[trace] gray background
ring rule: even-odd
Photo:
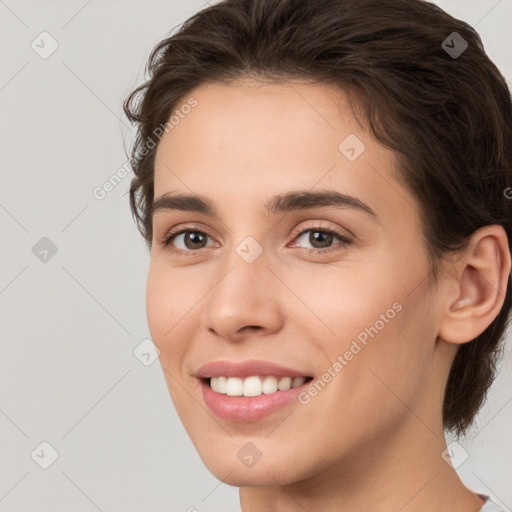
[[[1,350],[0,371],[0,512],[85,511],[184,511],[194,506],[199,512],[238,510],[238,489],[222,484],[205,469],[173,409],[159,361],[145,367],[132,351],[148,336],[144,298],[149,256],[130,216],[127,194],[131,173],[101,201],[92,192],[127,162],[122,141],[131,141],[131,130],[122,115],[122,99],[141,80],[146,57],[155,44],[206,3],[197,0],[105,1],[56,1],[0,0],[0,54],[1,163],[0,216],[2,255],[0,271]],[[512,371],[512,346],[509,341],[501,370],[471,437],[459,441],[469,455],[457,471],[472,490],[488,493],[508,512],[512,510]],[[512,0],[436,1],[450,13],[476,26],[492,59],[512,83]],[[45,30],[59,43],[56,51],[44,60],[30,45]],[[48,442],[60,455],[48,469],[40,468],[52,453],[41,442]],[[40,253],[48,244],[46,236],[57,249],[56,255]]]

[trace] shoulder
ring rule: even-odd
[[[505,511],[496,504],[496,503],[491,500],[489,496],[481,494],[478,495],[485,501],[485,505],[481,508],[479,512],[503,512]]]

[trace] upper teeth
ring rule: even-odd
[[[278,379],[274,376],[268,376],[260,378],[259,376],[251,376],[244,379],[235,377],[230,377],[221,376],[210,378],[210,386],[213,391],[231,396],[244,396],[249,397],[273,393],[278,390],[285,391],[302,385],[306,379],[305,377],[297,377],[292,379],[291,377],[282,377]]]

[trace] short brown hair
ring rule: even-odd
[[[147,63],[148,80],[129,94],[124,103],[125,114],[138,128],[130,159],[135,175],[130,186],[130,207],[139,230],[150,248],[152,243],[152,208],[154,189],[154,158],[157,146],[141,151],[167,121],[174,107],[196,87],[213,82],[227,83],[240,78],[269,79],[279,83],[294,78],[305,78],[335,86],[347,93],[378,141],[396,153],[400,179],[417,200],[422,224],[421,238],[428,254],[432,280],[437,283],[437,267],[442,257],[466,247],[473,232],[484,225],[500,224],[506,232],[510,250],[512,238],[512,201],[505,192],[512,188],[512,109],[510,93],[504,77],[485,53],[480,37],[470,25],[454,18],[432,3],[420,0],[225,0],[204,9],[190,18],[173,34],[161,41],[153,50]],[[489,387],[494,380],[511,308],[511,280],[509,276],[503,307],[494,320],[476,340],[460,345],[448,378],[443,407],[443,421],[446,429],[460,435],[465,434],[483,404]],[[466,50],[458,56],[450,55],[441,44],[448,38],[450,48],[454,31],[468,44]]]

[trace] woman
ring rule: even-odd
[[[151,77],[125,100],[125,112],[138,129],[132,157],[131,209],[151,252],[146,298],[148,322],[174,405],[203,462],[218,479],[239,488],[242,512],[318,510],[471,512],[499,510],[494,503],[464,486],[454,469],[463,457],[459,445],[446,445],[444,430],[463,435],[470,427],[491,385],[511,306],[512,174],[512,107],[506,81],[485,53],[477,32],[432,4],[417,0],[225,0],[200,11],[154,49],[147,66]]]

